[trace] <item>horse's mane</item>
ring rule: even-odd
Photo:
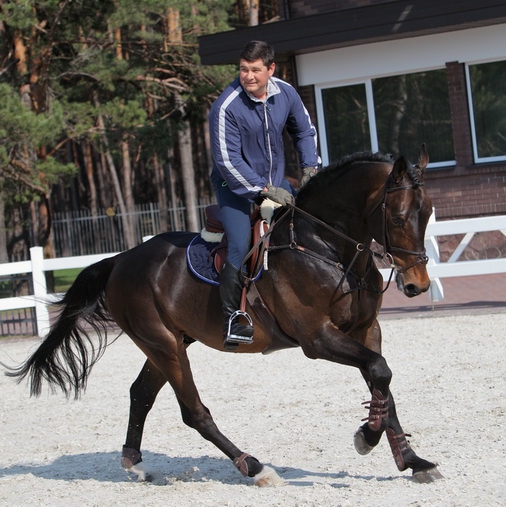
[[[298,196],[305,195],[306,188],[310,188],[316,184],[324,186],[331,183],[336,178],[343,176],[349,170],[354,167],[358,163],[378,162],[393,165],[395,161],[394,157],[390,154],[385,154],[378,152],[364,151],[345,156],[320,170],[314,179],[313,177],[304,187],[300,189]],[[423,171],[417,166],[413,166],[407,163],[407,174],[415,186],[422,184],[423,178]]]
[[[349,169],[353,167],[355,163],[368,162],[375,162],[393,164],[394,162],[392,155],[379,152],[374,153],[369,151],[364,151],[345,156],[340,159],[321,169],[315,177],[310,180],[304,187],[299,190],[299,195],[304,194],[306,189],[310,189],[314,184],[323,185],[329,183],[337,177],[344,175]]]
[[[325,170],[332,171],[336,171],[341,169],[345,167],[349,164],[356,162],[383,162],[391,164],[394,162],[393,156],[389,154],[384,154],[380,152],[375,153],[368,151],[362,151],[349,155],[345,156],[333,163],[326,167]]]

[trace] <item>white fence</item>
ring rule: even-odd
[[[431,281],[431,285],[429,294],[432,302],[441,301],[444,297],[444,291],[440,278],[506,273],[506,258],[498,258],[478,260],[458,260],[473,237],[477,232],[500,231],[506,237],[506,215],[445,221],[437,222],[433,213],[426,230],[425,245],[429,259],[428,266],[428,271]],[[439,252],[437,236],[464,234],[464,236],[450,257],[446,262],[441,262]],[[382,274],[385,280],[391,274],[389,269],[381,269]]]
[[[501,273],[506,273],[506,258],[498,258],[482,260],[472,260],[458,261],[460,256],[476,232],[501,231],[506,237],[506,215],[480,218],[436,222],[433,217],[427,227],[425,246],[429,257],[428,270],[431,281],[430,297],[432,301],[441,301],[445,296],[440,278]],[[0,299],[0,311],[35,307],[37,318],[38,334],[42,337],[48,333],[49,327],[49,314],[47,302],[56,296],[47,293],[45,272],[74,268],[82,268],[117,254],[111,253],[52,259],[43,259],[43,247],[34,247],[30,249],[31,260],[21,262],[0,264],[0,276],[5,276],[23,273],[32,273],[34,294],[29,296]],[[440,261],[437,237],[457,234],[466,234],[446,263]],[[390,276],[390,269],[381,269],[382,274],[385,280]]]

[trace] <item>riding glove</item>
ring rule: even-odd
[[[303,175],[300,182],[300,186],[302,187],[307,184],[307,183],[317,172],[317,168],[315,167],[304,167],[303,170]]]
[[[292,194],[286,190],[280,187],[276,187],[271,185],[267,185],[265,189],[260,192],[260,196],[264,198],[268,198],[277,203],[284,205],[293,204],[294,198]]]

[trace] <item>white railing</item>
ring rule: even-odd
[[[499,258],[475,260],[458,260],[465,249],[477,232],[499,231],[506,236],[506,215],[454,220],[437,222],[433,213],[427,227],[425,239],[425,246],[429,260],[427,268],[431,280],[430,297],[432,302],[441,301],[444,297],[444,292],[440,278],[492,274],[506,272],[506,258]],[[441,262],[439,252],[437,237],[457,234],[466,234],[446,262]],[[385,281],[390,275],[390,269],[380,269]]]
[[[425,240],[425,246],[429,257],[428,270],[431,281],[430,295],[432,302],[442,300],[445,296],[440,278],[451,277],[480,275],[506,272],[506,258],[498,258],[482,260],[473,260],[457,261],[475,233],[500,230],[506,237],[506,216],[499,216],[437,222],[432,218],[428,225]],[[49,318],[48,301],[54,300],[59,296],[54,294],[48,294],[44,272],[75,268],[84,268],[105,258],[113,256],[118,253],[111,253],[52,259],[43,259],[43,247],[32,247],[30,251],[31,260],[13,263],[0,264],[0,276],[5,276],[23,273],[32,273],[34,294],[20,297],[0,298],[0,311],[27,308],[35,308],[37,319],[38,335],[43,337],[49,332]],[[441,262],[436,236],[466,234],[447,262]],[[385,281],[390,275],[390,269],[380,269]]]
[[[30,250],[30,261],[26,261],[0,264],[0,276],[5,276],[24,273],[32,273],[33,287],[34,294],[25,296],[5,298],[0,298],[0,311],[21,309],[26,308],[35,308],[37,323],[37,327],[39,336],[46,336],[50,326],[48,303],[59,298],[58,294],[48,294],[45,275],[45,271],[55,271],[64,269],[81,268],[88,266],[110,256],[116,255],[116,253],[99,254],[83,256],[55,258],[51,259],[43,259],[43,247],[32,247]]]

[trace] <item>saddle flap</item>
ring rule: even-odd
[[[218,204],[212,204],[205,207],[205,215],[206,219],[205,224],[205,229],[210,232],[219,233],[223,233],[224,231],[221,216],[221,211]]]
[[[222,236],[224,237],[218,246],[212,250],[211,254],[214,258],[213,263],[214,261],[214,266],[217,272],[221,273],[224,264],[226,260],[227,254],[227,245],[226,236]]]

